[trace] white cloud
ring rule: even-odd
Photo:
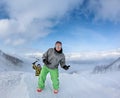
[[[96,51],[88,52],[80,52],[68,54],[67,57],[69,60],[76,60],[74,61],[79,60],[97,60],[102,59],[106,58],[104,59],[109,58],[116,58],[120,56],[120,50],[112,50],[108,51],[98,51],[94,52]]]
[[[45,36],[52,32],[51,28],[55,26],[56,24],[60,22],[59,19],[61,19],[63,17],[73,9],[79,5],[79,7],[81,3],[81,6],[84,0],[50,0],[52,1],[46,0],[3,0],[6,6],[7,11],[9,15],[10,19],[4,19],[0,20],[0,39],[4,40],[3,42],[7,43],[5,44],[10,44],[15,45],[23,44],[26,42],[32,41],[38,38],[44,37]],[[120,7],[119,5],[120,1],[118,0],[89,0],[88,4],[86,7],[88,10],[95,14],[95,19],[98,20],[107,20],[115,22],[120,22]],[[93,37],[105,39],[101,36],[96,33]],[[57,21],[52,21],[49,19],[54,19]],[[23,41],[19,41],[19,39],[25,40]],[[7,40],[10,39],[10,41]]]
[[[15,46],[20,45],[25,43],[25,40],[23,39],[19,39],[21,38],[15,40],[9,39],[7,39],[5,40],[5,44],[9,44]]]
[[[10,26],[9,21],[8,19],[2,19],[4,20],[0,20],[0,37],[3,37],[7,35],[6,33],[8,33],[9,29],[9,24]]]
[[[38,38],[43,37],[47,35],[52,32],[51,30],[52,26],[53,28],[56,24],[57,23],[50,20],[51,19],[53,18],[59,21],[60,17],[61,18],[72,9],[78,5],[80,2],[81,4],[83,0],[50,0],[52,1],[46,0],[10,0],[4,0],[7,6],[6,7],[8,8],[6,8],[9,13],[10,17],[10,19],[6,19],[0,20],[0,35],[2,35],[0,38],[4,40],[5,40],[6,43],[13,43],[13,45],[18,45],[22,43],[34,40]],[[23,39],[25,41],[20,41],[19,39]],[[8,39],[9,37],[10,41],[8,41]]]
[[[93,13],[95,14],[95,20],[100,20],[107,21],[105,20],[117,23],[120,22],[120,17],[119,19],[120,15],[120,8],[119,3],[120,5],[120,0],[90,0],[88,4],[88,10],[89,10]]]
[[[43,52],[33,52],[35,53],[30,52],[30,53],[23,54],[27,57],[31,57],[42,58]]]
[[[74,52],[65,54],[67,62],[68,61],[72,62],[76,63],[74,62],[79,63],[88,63],[89,61],[89,63],[93,61],[98,62],[98,61],[102,61],[104,62],[100,62],[103,63],[107,60],[112,60],[110,59],[114,60],[118,58],[119,56],[120,58],[120,49],[115,49],[117,50],[102,51],[91,51],[87,52],[89,51],[83,52]],[[24,56],[26,57],[30,57],[37,58],[41,59],[41,58],[43,54],[43,52],[28,52],[30,53],[25,53]]]
[[[7,19],[3,19],[1,20],[0,21],[0,38],[4,38],[10,36],[12,34],[16,33],[18,26],[16,22],[17,21],[10,19],[12,20]]]

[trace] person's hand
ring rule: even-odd
[[[52,64],[49,62],[45,59],[43,59],[43,63],[46,65]]]
[[[71,65],[66,66],[68,65],[64,65],[63,68],[63,69],[68,70],[70,66]]]

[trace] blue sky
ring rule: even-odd
[[[24,52],[33,52],[38,51],[42,52],[47,50],[48,48],[53,47],[54,47],[54,43],[58,40],[62,42],[63,44],[64,51],[69,53],[73,52],[88,51],[100,51],[116,49],[120,48],[120,18],[119,20],[120,13],[119,0],[65,0],[67,1],[61,0],[51,0],[51,2],[48,1],[50,0],[35,0],[37,1],[31,0],[25,0],[27,1],[21,0],[20,1],[14,0],[1,0],[0,3],[0,44],[1,42],[0,48],[4,51],[16,53]]]

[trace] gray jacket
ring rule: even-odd
[[[42,58],[45,59],[49,60],[47,61],[51,63],[52,64],[46,65],[46,66],[51,69],[55,69],[58,68],[59,64],[60,64],[62,68],[65,64],[65,55],[62,53],[57,53],[54,48],[49,48],[47,52],[44,53]]]

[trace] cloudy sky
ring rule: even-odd
[[[39,51],[42,52],[46,51],[49,47],[54,47],[54,44],[57,40],[62,41],[63,45],[64,51],[68,53],[74,52],[87,51],[105,51],[120,48],[120,8],[119,3],[120,5],[120,0],[0,0],[0,49],[7,52],[16,53],[22,53]]]

